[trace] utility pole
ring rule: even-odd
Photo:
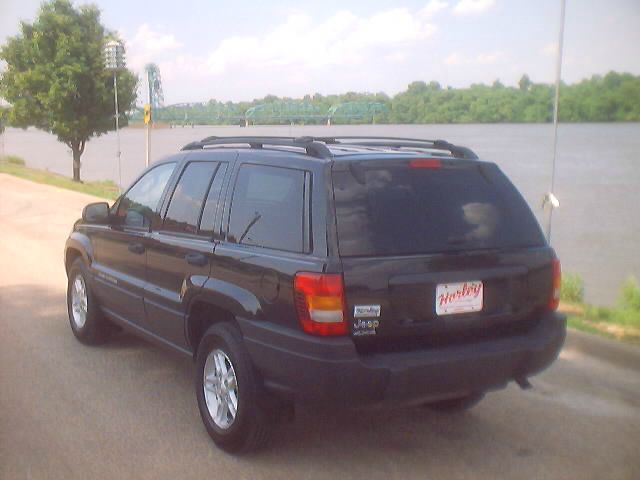
[[[126,65],[124,46],[119,41],[113,40],[107,43],[104,48],[105,58],[105,68],[113,72],[114,93],[115,115],[115,126],[117,141],[117,149],[116,153],[118,170],[119,186],[120,191],[122,191],[121,151],[120,137],[119,132],[119,115],[117,89],[117,74],[118,70],[124,69]]]
[[[553,210],[559,206],[559,202],[554,193],[555,185],[557,151],[558,129],[558,114],[563,52],[563,43],[565,19],[566,0],[561,0],[560,20],[558,46],[556,65],[555,92],[553,120],[554,127],[553,140],[553,149],[552,166],[550,190],[545,196],[543,203],[543,207],[549,204],[549,214],[547,228],[547,239],[550,244],[551,240],[551,233]]]
[[[152,95],[152,82],[151,73],[148,69],[147,73],[148,81],[148,103],[145,107],[145,125],[146,123],[145,132],[145,167],[148,167],[150,163],[150,155],[151,127],[152,123],[151,112],[153,98]]]
[[[117,84],[117,74],[115,69],[113,73],[114,77],[114,92],[115,114],[115,120],[117,143],[117,157],[118,167],[119,185],[121,191],[122,189],[121,161],[121,145],[119,131],[119,111],[118,107]]]
[[[150,162],[150,136],[151,118],[151,114],[150,105],[148,104],[144,106],[145,112],[144,116],[145,122],[145,167],[148,167]]]

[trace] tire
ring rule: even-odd
[[[109,330],[109,326],[106,319],[100,313],[98,304],[88,282],[88,276],[86,267],[82,259],[78,258],[73,263],[68,273],[67,304],[68,314],[71,328],[74,335],[80,342],[89,345],[96,345],[104,342],[108,335]],[[84,289],[84,295],[79,291]]]
[[[264,404],[265,396],[252,365],[238,329],[232,323],[224,322],[212,326],[205,332],[198,347],[196,362],[195,383],[198,406],[204,424],[210,437],[219,448],[229,453],[235,454],[246,453],[258,450],[266,444],[270,436],[272,423],[270,419],[269,411]],[[205,387],[205,373],[208,380]]]
[[[426,404],[425,406],[435,411],[447,413],[459,413],[471,409],[476,405],[484,398],[485,394],[484,392],[476,392],[466,396],[438,401],[436,402]]]

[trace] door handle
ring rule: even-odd
[[[130,243],[128,246],[128,250],[133,253],[137,254],[141,254],[145,252],[145,248],[143,244],[139,243]]]
[[[186,261],[191,265],[198,266],[205,266],[208,262],[208,260],[206,256],[200,253],[187,253],[185,256]]]

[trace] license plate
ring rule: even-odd
[[[483,283],[480,281],[469,281],[457,283],[438,284],[436,288],[435,310],[437,315],[447,315],[481,311],[483,307]]]

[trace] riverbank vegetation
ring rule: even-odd
[[[596,306],[584,303],[583,298],[584,289],[582,280],[577,274],[563,274],[563,278],[561,290],[561,308],[568,316],[568,325],[576,329],[640,345],[640,286],[634,277],[629,277],[622,285],[617,303],[613,307]]]
[[[4,173],[8,174],[39,183],[46,184],[108,199],[113,199],[117,198],[119,191],[118,186],[113,182],[109,180],[105,181],[81,182],[74,181],[70,178],[43,170],[33,169],[26,166],[24,160],[15,156],[0,157],[0,173]]]
[[[221,102],[214,99],[205,102],[168,106],[154,111],[154,120],[172,123],[225,124],[244,123],[245,116],[251,123],[274,124],[291,122],[313,124],[326,123],[330,115],[333,124],[383,123],[400,124],[463,123],[540,123],[552,121],[554,88],[551,84],[533,82],[527,75],[523,75],[516,86],[506,86],[497,80],[491,85],[474,84],[466,88],[455,88],[444,86],[437,82],[416,81],[409,84],[407,89],[392,97],[382,92],[376,93],[349,92],[337,95],[308,95],[297,99],[271,95],[248,102]],[[559,116],[561,122],[595,122],[640,121],[640,76],[612,71],[603,76],[597,75],[573,84],[562,84],[560,93]],[[132,121],[142,121],[142,111],[134,111]],[[258,106],[260,110],[251,112],[250,108]]]

